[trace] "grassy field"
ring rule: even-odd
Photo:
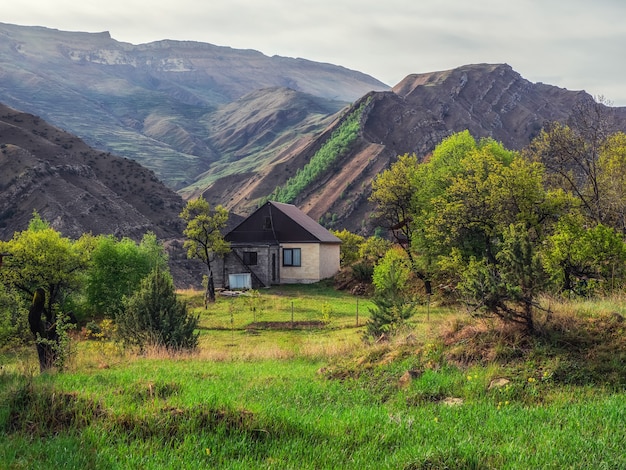
[[[369,303],[360,298],[357,326],[357,298],[318,285],[301,288],[289,287],[260,292],[258,297],[223,298],[205,310],[197,293],[181,292],[201,318],[199,352],[171,357],[156,349],[141,356],[120,349],[110,341],[76,341],[76,355],[68,372],[39,375],[34,349],[2,354],[0,378],[0,469],[60,468],[69,469],[161,468],[392,469],[550,469],[626,469],[626,413],[624,328],[620,301],[561,305],[560,328],[543,331],[540,340],[528,339],[492,324],[470,323],[462,312],[432,308],[428,318],[421,307],[409,327],[387,344],[367,344],[361,341]]]

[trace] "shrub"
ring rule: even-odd
[[[374,266],[365,262],[361,262],[355,264],[351,266],[353,276],[357,281],[371,283],[374,270]]]
[[[22,300],[18,294],[8,290],[0,283],[0,343],[1,347],[9,347],[29,343],[32,339],[32,335],[28,327],[27,318],[27,310]]]
[[[189,314],[186,304],[177,298],[173,282],[170,274],[162,269],[156,268],[142,281],[139,289],[130,297],[125,299],[123,308],[116,317],[119,337],[125,344],[138,347],[142,350],[148,345],[159,345],[171,350],[182,349],[195,349],[198,341],[198,336],[195,332],[199,319]]]

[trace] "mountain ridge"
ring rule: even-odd
[[[261,89],[287,88],[334,104],[325,114],[326,118],[372,89],[390,89],[387,85],[365,74],[335,65],[278,56],[268,57],[257,51],[236,49],[199,42],[165,40],[140,45],[118,42],[105,33],[65,32],[42,27],[27,27],[0,23],[0,101],[14,108],[40,116],[47,121],[80,137],[92,147],[121,156],[132,158],[153,171],[172,188],[179,189],[193,184],[197,176],[206,172],[218,161],[233,159],[233,148],[221,148],[219,139],[207,124],[219,108]],[[292,122],[293,132],[297,132],[298,123]]]
[[[534,84],[523,78],[507,64],[472,64],[445,71],[409,75],[388,92],[371,92],[353,104],[348,113],[365,103],[359,137],[351,149],[337,161],[333,167],[303,191],[293,202],[312,217],[333,228],[345,228],[365,235],[373,233],[377,222],[372,218],[373,208],[368,202],[372,179],[381,171],[389,167],[398,155],[414,153],[423,159],[442,140],[453,133],[468,129],[475,138],[491,137],[513,150],[520,150],[536,136],[547,121],[567,122],[576,106],[593,98],[584,91],[571,91],[542,83]],[[267,174],[256,174],[253,184],[270,194],[274,187],[282,184],[296,173],[290,162],[306,162],[338,125],[336,120],[325,132],[291,155],[287,155]],[[248,187],[242,198],[231,189],[228,198],[221,196],[219,181],[205,190],[205,197],[217,201],[229,199],[231,210],[244,215],[254,208],[253,191]],[[616,130],[626,131],[626,108],[611,108],[616,117]]]
[[[408,75],[392,88],[362,74],[341,67],[298,59],[266,56],[255,50],[240,50],[204,43],[164,40],[137,46],[113,40],[108,33],[61,32],[47,29],[0,24],[0,101],[24,102],[44,119],[52,113],[63,126],[102,152],[134,158],[186,198],[203,194],[212,205],[223,204],[234,214],[245,216],[255,209],[259,202],[300,171],[326,142],[347,115],[363,106],[358,139],[292,201],[315,219],[332,228],[345,228],[367,235],[377,228],[368,199],[374,176],[390,166],[397,156],[412,152],[424,159],[440,141],[453,133],[468,129],[476,138],[492,137],[514,151],[525,147],[547,121],[566,122],[577,104],[593,98],[583,91],[572,91],[541,83],[531,83],[506,64],[470,64],[448,70]],[[626,108],[611,108],[622,124],[626,121]],[[337,100],[338,89],[350,91],[350,101]]]

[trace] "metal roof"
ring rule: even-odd
[[[285,214],[321,242],[330,243],[341,243],[340,239],[331,233],[325,228],[315,221],[294,205],[270,201],[268,203]]]
[[[298,242],[341,243],[340,239],[331,233],[294,205],[270,201],[258,209],[225,235],[225,239],[231,242],[245,242],[254,243],[271,241],[278,243]],[[266,227],[265,219],[271,220],[270,224]]]

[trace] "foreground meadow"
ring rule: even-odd
[[[473,469],[492,468],[569,468],[626,469],[626,380],[619,318],[607,324],[609,312],[622,314],[620,304],[570,306],[571,311],[591,324],[614,332],[611,352],[579,334],[530,342],[507,332],[489,333],[478,324],[468,324],[463,313],[443,309],[419,310],[409,327],[387,344],[366,344],[361,340],[369,302],[318,286],[265,290],[258,297],[220,298],[217,304],[204,311],[196,293],[182,293],[201,317],[200,349],[194,354],[171,356],[155,349],[140,355],[122,350],[108,340],[80,340],[75,343],[75,358],[66,372],[38,374],[33,350],[6,353],[1,357],[0,388],[0,469],[56,468],[79,469],[139,468],[143,469],[252,468],[302,469],[337,468]],[[582,345],[572,353],[565,349],[563,338]]]

